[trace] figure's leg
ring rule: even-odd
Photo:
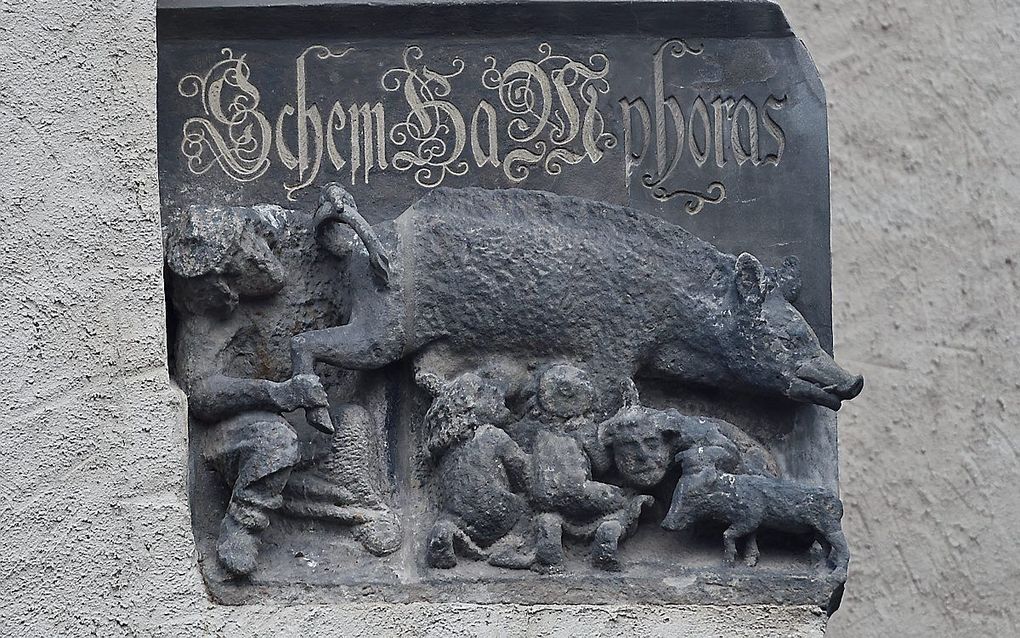
[[[620,571],[618,552],[619,542],[625,531],[624,525],[616,520],[609,520],[600,524],[596,531],[592,546],[591,556],[593,565],[598,568],[608,571]]]
[[[224,429],[220,437],[222,446],[213,460],[233,485],[231,497],[220,530],[217,548],[218,558],[226,570],[237,576],[245,576],[254,571],[261,542],[260,535],[270,524],[269,512],[281,508],[283,501],[282,494],[293,467],[299,460],[297,436],[286,421],[271,414],[265,421],[255,417],[240,417],[216,426]]]
[[[388,508],[373,510],[369,521],[363,524],[355,526],[352,530],[352,536],[361,543],[366,550],[377,557],[389,554],[397,550],[400,546],[402,541],[401,526],[396,514]]]
[[[457,526],[454,531],[453,541],[455,552],[459,555],[474,560],[486,560],[488,557],[488,553],[476,544],[472,538],[461,528]]]
[[[457,528],[452,521],[441,519],[434,524],[427,542],[426,561],[429,566],[441,569],[448,569],[456,566],[457,560],[454,548],[454,535]]]
[[[525,547],[526,543],[524,539],[515,534],[510,534],[499,541],[497,545],[490,549],[488,563],[493,566],[511,569],[529,569],[535,562],[536,558],[534,548]]]
[[[445,518],[437,521],[433,527],[427,543],[426,560],[429,566],[442,569],[448,569],[456,566],[458,554],[474,560],[484,560],[488,558],[487,552],[479,547],[454,521]]]
[[[539,564],[551,567],[561,565],[565,559],[562,541],[562,519],[558,514],[544,513],[537,516],[535,520],[536,526],[536,559]]]
[[[287,498],[280,509],[282,513],[295,517],[330,521],[342,525],[352,526],[366,524],[373,519],[374,512],[363,508],[349,507],[327,502],[297,498]]]

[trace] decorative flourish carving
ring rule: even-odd
[[[695,56],[701,55],[704,51],[704,47],[699,45],[692,46],[683,39],[678,38],[674,38],[663,43],[659,49],[659,53],[667,50],[673,58],[680,58],[689,54]]]
[[[667,201],[675,197],[684,197],[688,200],[684,204],[685,211],[690,215],[696,215],[701,212],[706,204],[718,204],[726,199],[726,187],[719,181],[710,183],[706,194],[684,189],[670,191],[663,186],[658,186],[653,189],[652,193],[655,198],[661,201]]]
[[[567,56],[554,54],[550,43],[541,43],[538,48],[541,58],[537,61],[521,59],[500,72],[495,55],[484,58],[490,66],[482,74],[483,86],[498,93],[501,104],[513,117],[507,126],[507,134],[513,142],[530,146],[516,148],[507,153],[504,162],[504,174],[514,182],[524,181],[530,173],[530,165],[540,165],[550,175],[559,175],[564,164],[578,164],[588,158],[594,164],[601,159],[605,150],[616,146],[616,136],[605,131],[605,121],[598,107],[599,96],[608,93],[609,60],[604,54],[596,53],[590,56],[587,64],[576,61]],[[571,145],[580,136],[581,150]]]
[[[394,154],[392,164],[398,170],[405,171],[417,166],[415,181],[421,186],[428,188],[439,186],[448,175],[462,176],[468,172],[468,162],[460,158],[466,142],[466,126],[460,110],[452,103],[444,99],[450,95],[452,88],[450,79],[459,75],[464,69],[464,62],[458,56],[451,61],[452,71],[444,74],[419,63],[425,55],[419,46],[408,46],[403,53],[403,66],[390,69],[384,73],[380,81],[384,90],[393,92],[403,89],[404,98],[411,110],[405,120],[393,126],[389,134],[391,141],[398,146],[412,148],[399,150]]]
[[[184,123],[181,150],[187,161],[188,169],[195,174],[204,174],[217,164],[229,177],[242,182],[252,181],[264,174],[270,165],[269,156],[272,139],[272,131],[269,121],[259,109],[260,93],[250,81],[250,70],[244,55],[236,56],[229,47],[220,51],[226,58],[216,63],[205,75],[191,74],[182,77],[178,84],[178,92],[184,97],[196,97],[200,98],[205,117],[191,117]]]

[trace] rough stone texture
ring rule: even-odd
[[[0,635],[136,635],[151,636],[231,635],[394,636],[521,635],[540,636],[645,634],[651,636],[819,636],[825,619],[808,607],[547,607],[436,605],[263,606],[227,607],[209,603],[198,574],[185,494],[185,409],[182,395],[168,383],[156,175],[154,6],[151,1],[129,0],[113,4],[94,0],[71,4],[50,0],[24,5],[0,2],[0,165],[0,224],[4,225],[0,265],[0,391],[3,420],[0,429],[0,534],[6,550],[0,554]]]
[[[834,314],[837,358],[868,378],[868,390],[840,412],[841,487],[846,509],[844,524],[853,554],[844,605],[829,624],[831,637],[928,636],[1019,636],[1020,556],[1014,551],[1020,518],[1020,494],[1015,487],[1020,439],[1020,254],[1020,182],[1015,150],[1020,147],[1020,129],[1016,125],[1020,79],[1013,62],[1020,47],[1020,3],[997,0],[922,0],[825,2],[794,0],[783,3],[793,26],[805,40],[821,72],[830,105]]]
[[[0,415],[0,533],[8,550],[0,554],[0,634],[15,635],[363,635],[383,627],[393,636],[426,626],[436,636],[467,634],[561,636],[580,629],[587,635],[717,635],[724,625],[728,636],[818,636],[824,620],[807,609],[743,608],[542,608],[445,606],[352,606],[342,612],[323,606],[222,608],[206,602],[195,567],[181,472],[185,448],[181,398],[166,382],[155,165],[153,3],[45,0],[28,4],[0,0],[0,222],[6,230],[0,242]],[[837,354],[869,377],[869,390],[841,413],[845,523],[855,553],[845,602],[830,624],[829,636],[1015,636],[1020,558],[1014,551],[1020,499],[1015,487],[1020,403],[1018,346],[1020,206],[1015,150],[1020,144],[1015,118],[1020,80],[1013,61],[1020,31],[1020,5],[1002,0],[826,3],[791,0],[784,6],[819,64],[831,104],[834,275]]]

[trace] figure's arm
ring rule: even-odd
[[[315,375],[298,375],[284,382],[275,382],[263,379],[250,379],[229,377],[221,374],[215,374],[198,381],[190,387],[189,402],[191,411],[200,421],[215,422],[246,411],[261,410],[278,413],[289,412],[299,408],[319,408],[328,406],[327,394]]]
[[[500,458],[507,473],[511,488],[515,492],[531,494],[531,458],[506,434],[506,440],[499,446],[498,451]]]
[[[599,436],[599,426],[591,426],[583,429],[580,433],[581,443],[584,451],[591,463],[593,476],[599,476],[603,475],[611,469],[612,461],[610,448]]]
[[[177,363],[177,376],[188,395],[190,412],[200,421],[215,422],[246,411],[263,410],[278,413],[288,412],[301,407],[316,407],[326,405],[327,399],[325,391],[315,375],[299,375],[282,383],[265,379],[233,377],[222,373],[226,366],[223,357],[225,345],[231,341],[237,333],[238,326],[199,316],[186,317],[179,327],[181,336],[178,340]]]

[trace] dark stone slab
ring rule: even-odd
[[[741,269],[785,296],[831,355],[828,161],[824,93],[811,60],[775,3],[754,1],[674,2],[576,2],[250,3],[169,0],[159,3],[159,168],[168,239],[175,370],[193,403],[192,504],[204,573],[214,597],[230,604],[258,598],[520,602],[808,603],[826,606],[838,579],[810,565],[805,544],[784,539],[763,546],[761,567],[720,568],[721,542],[660,529],[666,507],[646,509],[635,536],[620,545],[620,572],[594,569],[586,542],[568,542],[560,573],[511,570],[461,559],[454,569],[439,569],[425,558],[444,495],[428,455],[427,414],[452,378],[466,369],[452,355],[486,351],[487,373],[514,367],[492,359],[496,343],[504,355],[526,339],[473,320],[488,299],[546,309],[577,295],[579,314],[592,318],[638,284],[594,266],[638,255],[649,278],[662,277],[654,308],[631,319],[666,325],[668,300],[689,291],[695,305],[706,284],[671,278],[671,271],[710,261],[739,280]],[[591,371],[603,420],[624,401],[607,379],[624,371],[635,378],[643,407],[722,419],[722,438],[734,441],[742,458],[760,447],[764,471],[786,485],[770,493],[796,498],[801,485],[835,491],[837,479],[835,416],[831,408],[733,377],[740,363],[681,383],[622,364],[623,359],[578,355],[595,338],[577,328],[545,339],[545,357],[531,356],[532,373],[555,358]],[[211,372],[272,382],[245,390],[245,402],[288,406],[231,423],[232,429],[274,432],[273,471],[291,472],[287,503],[261,535],[257,569],[239,580],[217,560],[217,541],[231,492],[221,479],[240,438],[224,444],[215,404],[203,418],[202,396],[221,397],[206,384]],[[291,368],[291,337],[348,323],[361,312],[383,328],[389,303],[372,301],[395,282],[414,290],[414,308],[434,324],[415,324],[417,333],[463,326],[447,352],[405,343],[387,366],[317,365],[303,373],[319,376],[340,434],[330,439],[316,432],[312,407],[320,391]],[[365,233],[330,231],[331,222],[356,228],[357,220],[314,217],[327,182],[337,182],[357,201],[355,211],[393,261],[355,266]],[[351,510],[323,512],[320,507],[322,466],[362,469],[351,497],[373,522],[350,525]],[[252,264],[215,265],[227,244],[259,236],[280,263],[279,282]],[[213,312],[217,276],[234,275],[258,271],[264,290],[241,292]],[[498,270],[471,281],[465,246],[485,245],[490,266],[503,238],[513,238]],[[711,245],[711,258],[685,255],[686,244],[661,243],[672,224]],[[533,280],[544,297],[523,295],[521,274],[531,267],[564,275]],[[586,210],[545,228],[529,210]],[[434,218],[419,214],[413,249],[406,209],[434,206]],[[635,331],[623,331],[613,343],[646,353]],[[413,359],[420,354],[418,368],[445,380],[425,393]],[[463,201],[480,203],[476,217],[452,214]],[[505,189],[549,192],[566,198],[532,199]],[[512,249],[527,242],[542,248],[516,254]],[[672,485],[654,497],[668,507]],[[731,343],[714,352],[745,356]],[[527,396],[507,400],[523,412]],[[689,320],[695,330],[707,331],[703,319]],[[798,282],[783,277],[798,263]],[[501,290],[499,273],[515,273]]]

